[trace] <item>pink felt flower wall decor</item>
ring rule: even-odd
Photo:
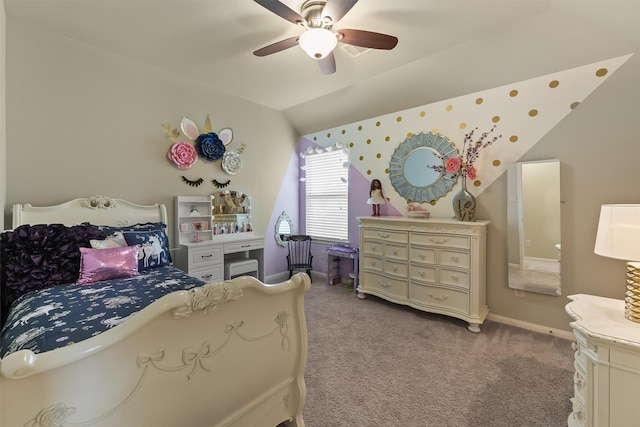
[[[193,145],[189,143],[182,141],[176,141],[171,147],[167,154],[168,158],[180,169],[187,169],[191,167],[197,161],[198,155]]]

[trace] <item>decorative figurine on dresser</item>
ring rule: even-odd
[[[250,197],[239,191],[225,190],[210,196],[175,196],[175,239],[178,245],[175,261],[176,267],[206,282],[217,282],[230,278],[225,272],[233,271],[232,265],[241,265],[253,260],[257,261],[257,270],[254,277],[264,281],[264,237],[254,234],[251,222],[251,210]]]
[[[360,278],[357,295],[363,299],[368,293],[395,303],[406,305],[423,311],[442,314],[458,318],[469,323],[468,329],[477,334],[489,311],[486,302],[486,234],[489,221],[464,222],[451,219],[436,219],[419,220],[403,217],[358,217],[360,232]]]

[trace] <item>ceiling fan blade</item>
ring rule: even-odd
[[[327,16],[331,18],[333,24],[337,23],[359,0],[328,0],[321,14],[323,18]]]
[[[264,47],[253,52],[254,55],[261,57],[269,55],[289,48],[298,45],[299,36],[295,36],[290,38],[279,41],[270,45]]]
[[[346,29],[337,30],[338,36],[338,41],[348,44],[368,48],[390,50],[394,48],[397,45],[398,41],[397,37],[392,36],[380,33],[366,31],[362,30]]]
[[[323,74],[331,74],[335,73],[336,69],[336,65],[335,58],[333,52],[330,52],[328,55],[318,61],[318,63]]]
[[[301,15],[279,1],[277,0],[254,0],[254,1],[270,11],[291,22],[298,25],[298,22],[305,22],[305,19]]]

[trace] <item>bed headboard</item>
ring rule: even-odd
[[[112,198],[98,195],[85,198],[79,198],[57,205],[51,206],[37,207],[30,204],[13,204],[13,215],[12,224],[13,228],[26,224],[46,224],[59,223],[68,226],[76,225],[84,222],[88,222],[97,225],[122,226],[150,222],[162,222],[167,224],[167,213],[165,204],[157,204],[146,206],[140,205],[121,199]]]

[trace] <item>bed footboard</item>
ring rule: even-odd
[[[228,281],[170,294],[155,302],[121,324],[93,338],[49,352],[37,354],[24,350],[11,354],[0,362],[0,425],[38,427],[63,426],[209,427],[216,426],[276,426],[283,422],[300,427],[304,426],[302,414],[306,391],[303,375],[307,356],[307,333],[304,309],[304,295],[310,288],[310,278],[300,272],[287,281],[274,285],[265,285],[253,277],[245,276]]]

